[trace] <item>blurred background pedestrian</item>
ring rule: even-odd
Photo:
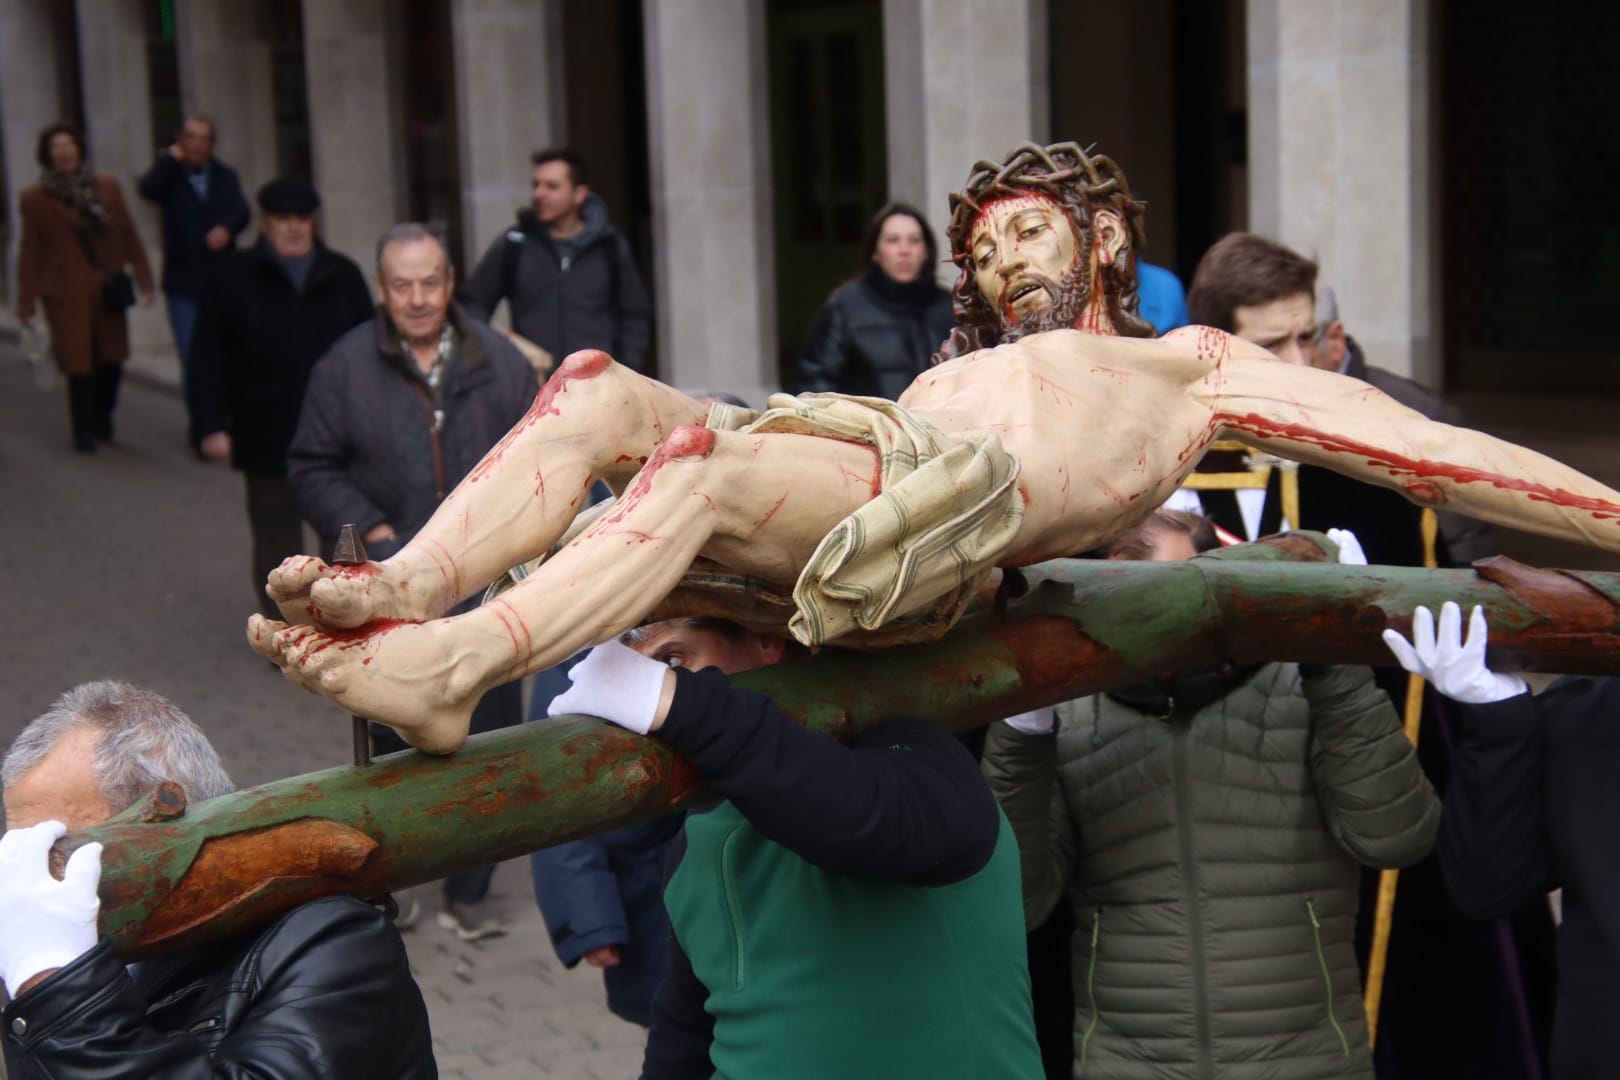
[[[138,193],[161,208],[163,253],[162,282],[168,315],[180,363],[189,422],[188,442],[200,457],[200,438],[208,432],[198,430],[192,382],[191,343],[198,316],[198,304],[205,282],[215,269],[214,261],[234,251],[237,237],[249,224],[250,212],[236,171],[213,155],[217,130],[213,120],[202,114],[186,115],[171,145],[160,150],[152,166],[137,180]]]
[[[800,392],[833,392],[895,399],[924,370],[955,324],[950,296],[933,278],[938,261],[937,241],[922,212],[906,203],[891,203],[880,209],[868,227],[864,245],[865,271],[833,292],[812,323],[797,366]]]
[[[42,171],[40,181],[23,189],[19,196],[20,231],[17,316],[29,328],[42,305],[60,372],[67,376],[73,445],[80,452],[93,452],[98,442],[112,441],[112,418],[129,341],[125,310],[135,302],[137,285],[144,304],[153,300],[152,274],[116,179],[91,168],[82,133],[71,124],[56,121],[39,132],[35,157]]]
[[[254,595],[262,613],[275,616],[277,609],[264,592],[267,576],[284,558],[304,552],[303,523],[287,475],[287,451],[297,426],[304,393],[313,365],[341,335],[373,317],[375,309],[362,272],[352,260],[328,248],[317,235],[314,217],[321,203],[317,191],[303,179],[284,177],[267,182],[257,193],[263,222],[257,243],[216,262],[200,292],[197,322],[191,345],[190,399],[193,427],[205,458],[229,463],[243,474],[252,544],[251,570]]]

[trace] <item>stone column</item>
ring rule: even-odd
[[[1250,228],[1320,260],[1324,280],[1335,288],[1346,327],[1365,350],[1371,364],[1434,383],[1438,375],[1438,318],[1430,158],[1428,0],[1247,0]]]
[[[324,202],[321,218],[323,240],[330,246],[354,259],[367,273],[374,264],[374,245],[381,233],[401,219],[404,206],[404,166],[396,131],[398,124],[391,65],[386,0],[346,0],[342,3],[305,3],[303,8],[306,74],[315,183]]]
[[[6,219],[9,223],[5,261],[8,306],[14,306],[16,257],[21,225],[17,215],[17,200],[21,189],[37,181],[41,172],[35,158],[38,131],[58,117],[61,109],[53,25],[51,14],[52,0],[16,0],[0,5],[0,126],[5,174]]]
[[[975,160],[998,159],[1022,141],[1046,142],[1050,123],[1045,0],[883,0],[889,184],[891,197],[918,205],[942,234],[948,218],[948,194],[961,188]],[[938,275],[944,285],[954,282],[954,271],[943,262]]]
[[[533,149],[565,142],[561,4],[516,0],[451,0],[464,250],[462,254],[468,273],[494,237],[512,225],[514,208],[528,204],[532,169],[528,161]]]
[[[77,0],[81,82],[88,137],[97,168],[113,174],[119,181],[155,274],[161,274],[161,218],[157,207],[140,196],[135,187],[136,180],[152,164],[157,146],[168,142],[169,132],[155,136],[152,130],[144,3],[140,0]],[[128,317],[133,351],[168,350],[173,344],[162,305],[135,306]]]
[[[729,389],[758,405],[777,382],[767,81],[763,6],[750,0],[643,0],[656,268],[657,315],[661,372],[664,381],[685,389]]]
[[[211,0],[175,0],[175,29],[182,113],[203,113],[215,119],[217,155],[237,171],[250,204],[259,186],[278,174],[270,44],[260,36],[255,2],[216,3]],[[153,132],[158,142],[171,139],[174,132]],[[321,5],[309,4],[305,8],[319,10]]]

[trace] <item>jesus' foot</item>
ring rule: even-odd
[[[266,590],[289,625],[312,624],[330,628],[352,629],[378,619],[421,621],[437,614],[431,600],[420,588],[414,588],[405,572],[391,562],[369,562],[354,566],[331,566],[317,557],[297,556],[289,558],[269,574]]]
[[[423,623],[383,620],[357,630],[328,632],[309,625],[289,625],[254,614],[248,621],[247,636],[253,648],[279,666],[285,677],[306,690],[329,699],[356,715],[394,727],[407,742],[428,753],[451,753],[465,742],[473,709],[486,688],[469,671],[464,652],[452,646],[453,619]]]

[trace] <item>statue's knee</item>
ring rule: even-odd
[[[564,381],[594,378],[606,372],[614,363],[613,359],[604,351],[597,349],[587,349],[570,353],[553,374],[550,381]]]
[[[524,426],[546,415],[560,414],[571,384],[596,379],[616,366],[608,353],[595,349],[578,351],[569,355],[540,389],[528,413]]]
[[[660,465],[672,460],[709,457],[715,449],[716,441],[715,431],[700,425],[683,425],[674,429],[659,447],[650,463]]]

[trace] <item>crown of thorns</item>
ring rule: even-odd
[[[1004,163],[981,160],[974,165],[963,191],[950,195],[951,216],[948,231],[951,242],[953,261],[960,263],[966,256],[965,238],[983,207],[1000,197],[1038,192],[1061,204],[1110,205],[1133,206],[1127,179],[1120,167],[1105,155],[1092,156],[1073,141],[1044,146],[1024,142],[1010,153]],[[1141,243],[1139,223],[1130,221],[1134,241]]]

